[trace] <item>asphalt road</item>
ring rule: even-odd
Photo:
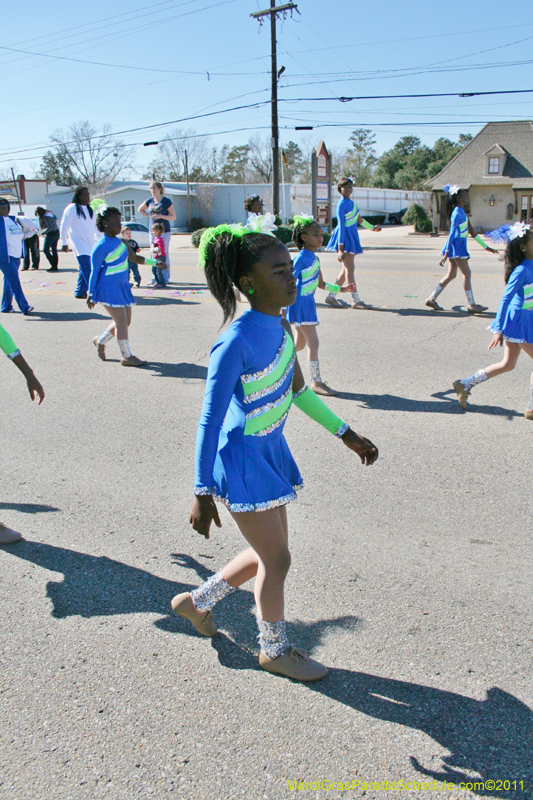
[[[424,301],[442,274],[437,261],[444,239],[410,236],[400,227],[378,234],[362,231],[365,254],[357,259],[358,290],[374,311],[331,310],[318,292],[322,376],[341,393],[328,404],[381,449],[378,464],[366,470],[343,445],[294,409],[285,431],[307,486],[289,509],[293,563],[285,588],[291,640],[331,667],[328,677],[315,685],[299,685],[259,670],[251,584],[223,601],[214,612],[221,632],[210,642],[169,612],[172,595],[196,586],[244,546],[228,514],[222,509],[223,527],[206,542],[189,528],[196,423],[200,412],[209,353],[221,322],[221,312],[204,285],[186,237],[174,237],[171,248],[173,285],[166,293],[138,290],[131,331],[132,352],[150,361],[145,369],[121,369],[117,344],[108,345],[109,361],[100,362],[91,340],[109,324],[105,312],[73,298],[75,259],[62,254],[59,273],[21,273],[35,314],[1,317],[46,389],[43,406],[30,403],[21,374],[5,359],[1,366],[2,422],[0,520],[24,533],[24,542],[1,548],[0,798],[7,800],[186,798],[190,800],[366,797],[533,798],[531,463],[533,424],[524,419],[531,365],[523,354],[514,372],[474,388],[469,411],[459,408],[451,383],[496,360],[487,329],[503,290],[501,261],[471,243],[475,298],[491,310],[481,317],[468,317],[459,280],[442,294],[443,314],[424,309]],[[324,275],[333,281],[337,271],[334,255],[321,254]]]

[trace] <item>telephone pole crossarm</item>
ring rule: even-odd
[[[250,14],[251,17],[255,18],[259,18],[270,15],[273,11],[277,13],[290,10],[297,10],[297,5],[294,3],[289,3],[277,7],[256,12]]]

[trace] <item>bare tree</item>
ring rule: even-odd
[[[269,137],[262,138],[258,135],[254,135],[249,139],[248,144],[249,149],[248,154],[248,161],[253,171],[247,177],[247,182],[251,183],[258,182],[270,183],[272,179],[272,156],[271,141]]]
[[[187,153],[189,177],[190,181],[209,181],[215,179],[218,167],[218,161],[216,148],[211,148],[209,137],[197,136],[195,131],[176,128],[170,131],[160,143],[158,147],[158,156],[148,165],[147,172],[143,177],[148,180],[154,178],[163,181],[184,181],[186,177],[186,153]]]
[[[88,186],[93,192],[103,193],[113,181],[132,166],[130,149],[121,141],[114,138],[111,133],[111,126],[105,123],[99,130],[88,121],[71,124],[67,130],[58,129],[51,135],[52,149],[43,156],[40,173],[43,178],[60,184],[72,186],[83,184]]]
[[[214,184],[199,184],[194,187],[198,208],[201,216],[206,226],[210,225],[211,214],[214,196],[217,190],[217,186]]]

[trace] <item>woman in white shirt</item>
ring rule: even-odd
[[[90,194],[87,187],[79,187],[74,194],[72,203],[65,208],[60,225],[60,235],[63,253],[68,251],[67,236],[69,236],[72,249],[77,258],[79,266],[79,274],[74,296],[81,299],[86,298],[91,268],[91,253],[95,243],[95,213],[90,204]]]
[[[22,253],[23,231],[15,217],[9,215],[10,203],[4,198],[0,198],[0,269],[4,276],[4,283],[2,299],[0,309],[2,313],[13,313],[12,301],[14,296],[21,311],[24,315],[29,315],[33,309],[28,303],[23,293],[20,282],[18,270]]]

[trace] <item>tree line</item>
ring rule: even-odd
[[[184,182],[188,170],[189,180],[194,183],[270,183],[272,179],[272,154],[269,137],[251,136],[246,144],[217,147],[212,146],[210,139],[191,130],[173,129],[158,144],[155,156],[141,176],[144,180]],[[356,186],[411,190],[421,190],[425,181],[437,174],[472,138],[472,134],[460,134],[457,143],[443,136],[431,147],[422,144],[417,136],[405,135],[389,150],[377,158],[374,133],[364,128],[357,128],[350,134],[347,147],[332,148],[333,174],[334,182],[345,175],[351,177]],[[132,148],[113,136],[109,124],[97,129],[88,121],[72,124],[67,130],[57,129],[50,138],[52,147],[45,153],[38,169],[38,176],[60,185],[72,186],[85,184],[103,191],[117,178],[133,176],[136,172],[132,157]],[[316,143],[314,135],[305,135],[301,145],[291,141],[282,146],[283,177],[286,183],[311,183],[311,153]]]

